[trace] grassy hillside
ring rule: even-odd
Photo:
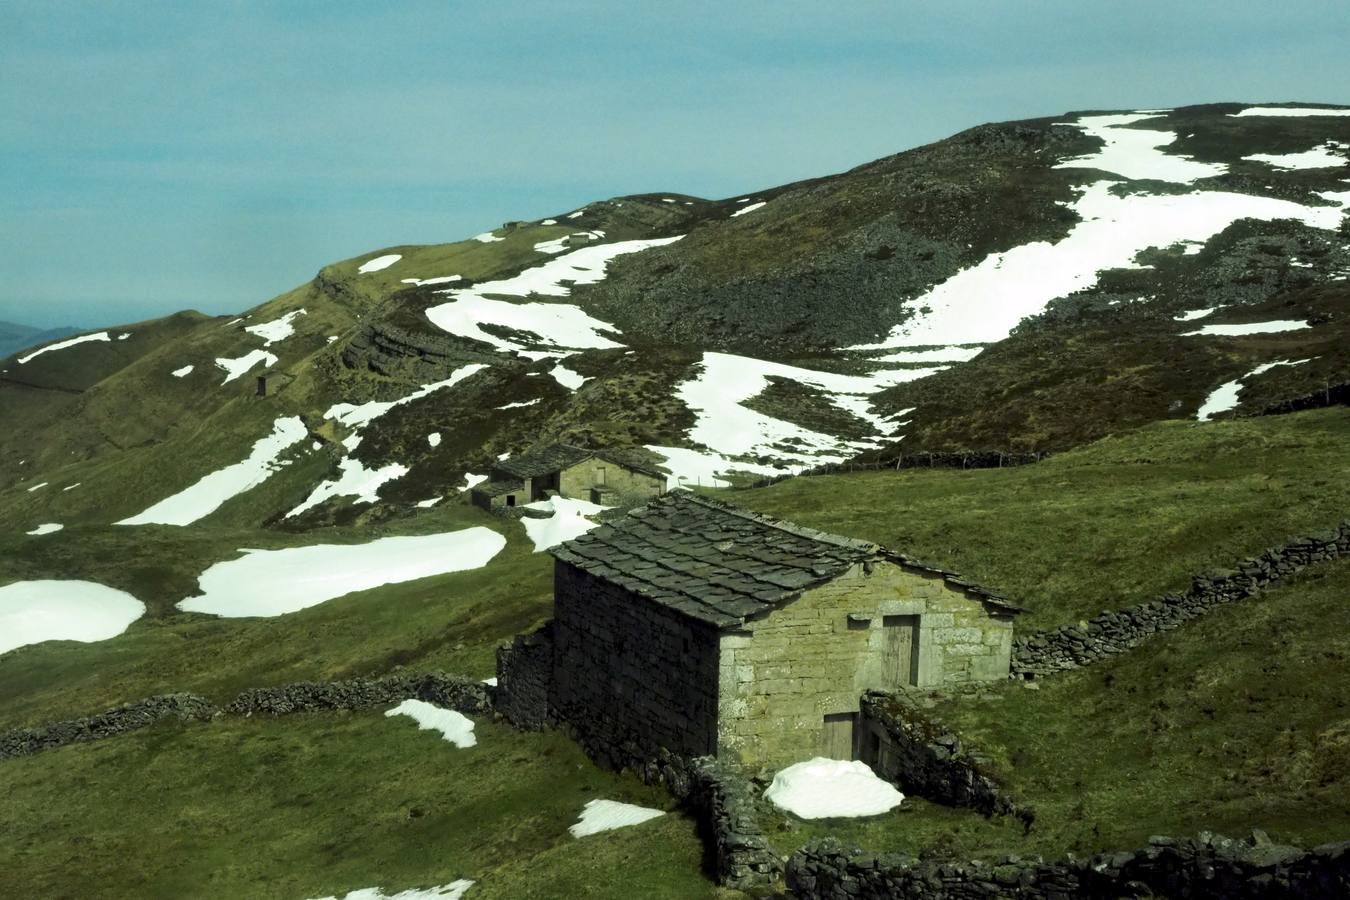
[[[1345,700],[1350,684],[1350,563],[1340,560],[1257,598],[1228,606],[1093,667],[1044,679],[1031,691],[1021,682],[1002,683],[988,698],[947,701],[933,710],[969,743],[992,756],[994,775],[1038,811],[1035,826],[1025,837],[1019,824],[917,802],[914,810],[862,822],[780,826],[775,842],[786,851],[812,835],[834,833],[873,849],[946,852],[990,858],[1009,853],[1061,856],[1140,846],[1153,834],[1186,835],[1209,829],[1235,837],[1261,827],[1277,840],[1309,846],[1350,837],[1350,719]]]
[[[1309,531],[1325,529],[1350,515],[1350,483],[1342,476],[1350,465],[1350,410],[1340,408],[1300,414],[1205,423],[1162,422],[1024,467],[988,470],[916,469],[797,478],[767,488],[736,491],[729,498],[750,508],[814,527],[874,541],[917,558],[934,562],[1006,594],[1029,611],[1017,619],[1019,631],[1044,629],[1143,601],[1188,586],[1190,574],[1230,566],[1234,561]]]
[[[556,733],[520,734],[484,719],[476,723],[477,747],[457,749],[404,716],[387,718],[376,711],[347,715],[300,715],[282,719],[223,720],[196,726],[167,725],[96,745],[74,746],[1,765],[0,867],[10,885],[23,885],[25,896],[70,897],[96,895],[109,898],[208,896],[297,900],[377,886],[389,892],[468,878],[477,882],[470,896],[488,898],[584,896],[676,898],[726,897],[700,875],[701,848],[692,822],[674,813],[638,826],[575,840],[566,832],[588,800],[603,798],[668,809],[670,802],[662,791],[596,769],[569,740]]]

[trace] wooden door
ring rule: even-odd
[[[854,758],[855,729],[857,712],[828,714],[824,715],[821,748],[821,755],[828,759],[850,760]]]
[[[918,650],[919,628],[919,617],[915,615],[883,617],[883,655],[882,670],[886,685],[909,686],[917,685],[919,656]]]

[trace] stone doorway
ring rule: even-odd
[[[918,685],[919,657],[919,616],[914,615],[883,616],[883,639],[882,672],[885,685],[898,687]]]
[[[857,712],[824,714],[820,755],[826,758],[841,760],[851,760],[855,758],[855,733],[857,718]]]

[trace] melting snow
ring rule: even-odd
[[[132,335],[132,333],[123,333],[118,335],[117,340],[122,341],[129,339]]]
[[[1331,109],[1284,107],[1250,107],[1228,116],[1231,117],[1249,117],[1254,116],[1277,117],[1341,116],[1350,116],[1350,109]]]
[[[345,457],[339,461],[339,475],[337,479],[324,481],[315,487],[307,499],[286,514],[284,518],[290,518],[301,514],[334,497],[343,496],[354,497],[353,503],[374,503],[379,501],[378,491],[386,483],[401,477],[408,472],[409,468],[399,463],[389,463],[376,470],[366,469],[362,462],[352,457]]]
[[[1207,308],[1203,309],[1188,311],[1173,317],[1177,321],[1191,321],[1208,316],[1215,312],[1217,308]]]
[[[569,828],[570,833],[577,838],[642,823],[665,815],[662,811],[610,800],[595,799],[586,803],[577,823]]]
[[[483,475],[465,472],[465,484],[463,490],[470,490],[476,485],[487,481],[488,476],[484,474]]]
[[[273,343],[291,336],[294,332],[293,320],[300,315],[306,315],[306,310],[302,308],[291,311],[276,320],[256,325],[247,326],[244,330],[264,339],[264,346],[269,346]]]
[[[1282,169],[1291,170],[1312,169],[1338,167],[1346,165],[1348,160],[1344,153],[1350,146],[1342,143],[1331,142],[1327,144],[1299,153],[1275,154],[1254,154],[1242,158],[1246,160],[1260,162]],[[1335,150],[1343,151],[1338,154]]]
[[[418,508],[429,508],[435,505],[443,499],[438,496],[416,502],[415,505]]]
[[[447,379],[425,385],[407,396],[393,401],[369,401],[363,404],[339,403],[329,408],[325,414],[325,418],[334,419],[347,426],[358,429],[363,427],[396,407],[412,402],[439,390],[450,387],[488,366],[476,363],[463,366],[453,371]]]
[[[442,437],[439,432],[434,432],[427,435],[428,444],[433,448],[438,447],[441,443]]]
[[[1112,195],[1113,182],[1103,181],[1088,185],[1070,207],[1083,218],[1059,243],[1034,242],[987,256],[983,261],[958,273],[908,304],[916,313],[893,329],[884,341],[848,348],[859,350],[954,344],[991,343],[1004,339],[1023,318],[1040,313],[1053,299],[1094,286],[1103,270],[1132,267],[1138,253],[1151,247],[1167,247],[1186,240],[1207,240],[1240,219],[1295,219],[1315,228],[1336,229],[1344,214],[1339,207],[1310,207],[1283,200],[1210,190],[1179,195]]]
[[[524,517],[520,520],[538,552],[575,538],[590,531],[599,524],[586,517],[595,515],[609,508],[582,500],[555,496],[547,500],[526,504],[525,509],[551,511],[550,518]]]
[[[1309,327],[1306,322],[1295,320],[1275,320],[1266,322],[1231,324],[1220,324],[1206,325],[1196,331],[1186,332],[1181,336],[1210,335],[1235,336],[1269,333],[1277,333],[1301,329]]]
[[[646,449],[658,454],[664,458],[663,466],[671,471],[667,478],[667,488],[672,489],[691,485],[715,487],[727,487],[731,484],[722,477],[732,472],[742,472],[769,476],[783,474],[797,469],[786,466],[768,466],[764,464],[736,461],[716,452],[646,444]]]
[[[20,364],[25,364],[31,360],[45,353],[64,349],[84,343],[91,342],[107,342],[112,341],[107,331],[78,336],[44,346],[16,360]]]
[[[950,346],[934,349],[921,350],[915,349],[904,349],[891,354],[874,358],[872,362],[890,362],[913,363],[940,362],[963,362],[974,358],[983,351],[984,347],[962,347]]]
[[[556,225],[557,223],[556,219],[548,218],[550,219],[545,219],[540,222],[540,225],[547,226]]]
[[[45,487],[50,483],[45,481],[27,488],[27,492],[33,492]]]
[[[192,372],[194,367],[191,363],[178,369],[173,370],[171,374],[175,377],[180,378],[184,377]]]
[[[0,654],[19,647],[49,640],[99,641],[117,636],[145,613],[145,605],[129,594],[97,583],[72,580],[36,580],[16,582],[0,587]]]
[[[419,286],[435,285],[456,282],[462,280],[462,276],[457,275],[441,276],[423,279],[411,278],[401,279],[401,283],[412,284]]]
[[[501,410],[533,406],[539,403],[541,398],[535,398],[528,401],[512,402],[495,408]]]
[[[271,434],[255,442],[247,459],[206,475],[189,487],[156,503],[139,514],[115,523],[121,525],[164,524],[181,526],[190,524],[212,513],[228,500],[261,484],[280,468],[279,457],[282,452],[306,438],[307,430],[299,417],[286,417],[275,420]]]
[[[765,799],[803,819],[858,817],[875,816],[886,812],[903,802],[903,795],[893,785],[881,779],[862,761],[833,760],[818,757],[788,767],[778,772],[764,795]]]
[[[682,236],[667,238],[625,241],[587,246],[554,258],[509,278],[477,284],[467,288],[442,291],[452,297],[452,301],[426,309],[427,318],[443,330],[509,351],[524,349],[522,344],[484,332],[480,325],[491,324],[538,334],[544,343],[567,348],[610,348],[623,346],[602,335],[600,331],[617,332],[616,326],[592,317],[575,305],[536,302],[520,304],[490,299],[489,295],[525,297],[531,295],[561,297],[570,296],[572,286],[597,283],[604,278],[608,262],[618,256],[672,243]]]
[[[485,243],[499,242],[505,240],[505,238],[496,236],[490,231],[488,231],[474,236],[473,240]]]
[[[362,274],[380,271],[386,269],[402,258],[400,254],[388,254],[373,258],[360,265],[357,270],[358,274]]]
[[[1228,170],[1225,164],[1200,162],[1184,157],[1165,153],[1158,149],[1174,142],[1177,135],[1171,131],[1146,130],[1121,127],[1145,120],[1157,118],[1156,114],[1134,113],[1080,117],[1074,124],[1087,134],[1104,140],[1104,146],[1094,153],[1060,162],[1054,168],[1087,168],[1111,172],[1130,179],[1149,179],[1188,184],[1200,179],[1224,174]]]
[[[460,879],[448,884],[424,889],[411,889],[392,894],[386,894],[379,888],[373,887],[356,890],[345,894],[342,900],[462,900],[466,891],[476,882],[466,879]],[[339,900],[334,895],[315,900]]]
[[[560,385],[571,390],[579,389],[589,378],[569,369],[559,363],[552,368],[549,373]]]
[[[419,730],[435,730],[440,732],[445,740],[462,749],[476,746],[473,721],[457,711],[442,708],[418,699],[407,699],[385,713],[386,717],[405,715],[414,719],[418,724]]]
[[[76,483],[72,484],[62,488],[62,491],[68,491],[78,487],[83,483],[81,481]]]
[[[1238,379],[1223,384],[1209,395],[1197,412],[1197,419],[1202,422],[1211,419],[1215,414],[1233,409],[1237,405],[1239,392],[1245,380],[1257,376],[1278,366],[1291,366],[1309,362],[1308,358],[1294,361],[1278,360],[1258,366]]]
[[[760,201],[748,205],[741,208],[731,214],[731,217],[738,217],[756,210],[765,206],[767,201]]]
[[[25,533],[29,535],[39,536],[57,532],[62,530],[64,526],[59,523],[46,523],[38,526],[34,529]]]
[[[279,360],[277,356],[263,349],[256,349],[240,357],[236,358],[215,358],[215,364],[227,373],[222,385],[238,378],[260,363],[267,367],[275,366]]]
[[[505,538],[488,528],[478,526],[453,532],[413,537],[389,537],[358,545],[317,545],[275,550],[242,550],[244,556],[214,564],[198,577],[200,594],[177,603],[180,610],[214,614],[225,617],[273,616],[294,612],[349,593],[446,573],[478,568],[487,564],[506,544]]]
[[[568,215],[566,218],[570,219],[574,219],[580,217],[586,212],[586,208],[582,208]]]

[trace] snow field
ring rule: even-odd
[[[903,802],[904,796],[894,786],[880,778],[863,762],[835,760],[818,757],[785,768],[776,774],[764,797],[775,805],[803,819],[858,817],[875,816],[886,812]]]
[[[94,582],[71,580],[35,580],[14,582],[0,587],[0,654],[28,645],[50,640],[68,640],[87,642],[106,640],[122,633],[145,613],[145,605],[130,594]]]
[[[457,711],[446,709],[418,699],[407,699],[391,709],[385,712],[385,716],[406,715],[416,721],[420,730],[432,730],[439,731],[445,740],[462,749],[472,747],[477,743],[472,720]]]
[[[1326,144],[1298,153],[1276,154],[1254,154],[1242,158],[1249,161],[1261,162],[1276,168],[1287,170],[1300,170],[1339,167],[1347,165],[1350,161],[1345,154],[1345,150],[1350,150],[1350,145],[1336,142],[1327,142]]]
[[[560,363],[552,368],[548,374],[554,378],[560,385],[570,390],[578,390],[589,378],[567,368]]]

